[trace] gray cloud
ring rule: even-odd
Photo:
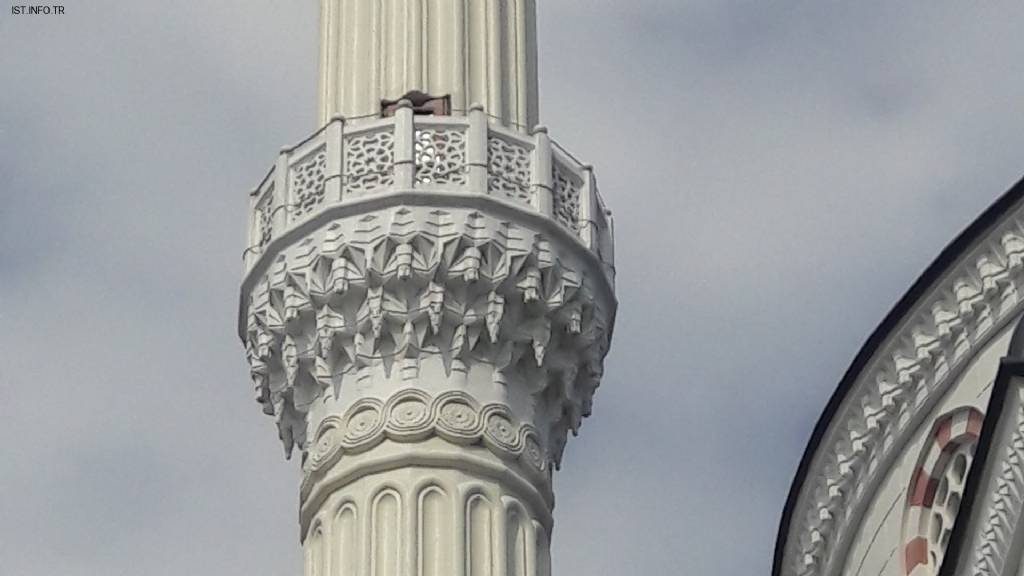
[[[598,168],[603,193],[616,213],[621,310],[607,375],[593,418],[570,447],[557,483],[556,574],[707,573],[737,575],[767,571],[781,506],[812,424],[856,349],[892,303],[948,240],[1024,172],[1022,49],[1013,26],[1024,14],[1016,3],[857,3],[567,0],[540,4],[543,115],[554,136]],[[234,326],[247,190],[259,180],[280,146],[303,138],[314,126],[316,3],[176,2],[69,2],[65,18],[0,17],[0,352],[0,433],[6,441],[0,472],[0,557],[10,574],[296,574],[299,570],[296,518],[298,472],[281,458],[272,425],[255,407]]]

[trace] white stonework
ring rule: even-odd
[[[983,420],[987,420],[991,388],[1024,308],[1024,194],[1018,184],[940,257],[869,341],[851,369],[818,426],[788,501],[776,551],[774,575],[795,576],[925,576],[938,574],[959,514]]]
[[[464,113],[472,103],[480,103],[487,113],[505,125],[529,129],[538,123],[536,16],[535,0],[322,0],[321,5],[320,123],[340,114],[352,120],[378,116],[381,100],[397,100],[412,90],[439,96],[450,95],[453,109]]]
[[[542,576],[550,573],[549,544],[553,526],[552,473],[559,465],[568,433],[577,432],[600,382],[616,313],[612,225],[591,169],[552,142],[536,121],[534,11],[532,1],[323,0],[321,83],[324,127],[298,145],[283,150],[267,176],[252,193],[239,322],[259,403],[276,421],[286,454],[301,453],[300,525],[308,576]],[[401,97],[410,92],[452,98],[451,115],[419,115],[407,99],[385,113],[381,100]],[[464,14],[466,26],[454,26],[451,14]],[[462,106],[469,98],[482,98],[483,105]],[[361,117],[346,121],[338,112]]]
[[[1024,543],[1024,462],[1024,381],[1022,367],[1016,358],[1013,373],[1004,383],[1007,387],[999,414],[992,415],[999,420],[993,425],[985,468],[976,470],[978,486],[971,507],[961,518],[965,532],[955,566],[949,566],[948,573],[967,576],[1011,576],[1019,573],[1024,566],[1021,560]]]

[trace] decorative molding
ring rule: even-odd
[[[991,500],[986,510],[983,521],[975,535],[980,539],[973,551],[970,572],[973,576],[989,576],[1003,574],[1013,535],[1019,524],[1024,503],[1024,389],[1018,388],[1015,392],[1017,396],[1014,414],[1013,432],[1007,444],[1000,452],[999,471],[993,478],[991,488]]]
[[[844,557],[850,534],[887,465],[909,439],[919,423],[954,380],[959,371],[999,328],[1020,314],[1024,305],[1020,296],[1024,271],[1024,229],[1018,195],[1008,208],[999,203],[987,217],[996,222],[970,244],[944,274],[916,298],[911,308],[880,344],[853,381],[825,431],[810,462],[789,517],[780,568],[785,575],[818,576],[834,573],[827,568]]]
[[[352,128],[338,118],[296,146],[283,150],[280,160],[251,195],[249,245],[245,253],[246,269],[251,270],[257,260],[271,249],[271,242],[332,207],[400,190],[415,190],[425,195],[471,194],[505,201],[557,223],[609,267],[613,268],[611,216],[603,202],[591,170],[560,149],[555,152],[544,128],[531,135],[491,125],[482,111],[475,110],[462,117],[414,117],[409,107],[399,107],[394,118],[376,120]],[[410,169],[406,179],[404,169]]]
[[[342,416],[332,415],[321,421],[305,461],[306,474],[314,477],[329,469],[345,455],[363,453],[377,446],[386,439],[402,443],[419,442],[435,436],[460,445],[481,444],[502,458],[522,462],[527,470],[542,478],[546,478],[550,459],[542,445],[544,435],[532,425],[517,422],[509,407],[496,403],[482,405],[466,392],[450,391],[433,397],[418,388],[410,388],[397,393],[385,402],[375,398],[364,397],[355,402]]]
[[[402,207],[335,221],[283,252],[244,298],[246,346],[258,400],[277,421],[287,453],[296,445],[306,451],[307,411],[330,388],[337,397],[341,387],[378,378],[416,383],[422,360],[439,357],[448,378],[461,379],[476,365],[486,365],[493,373],[494,384],[527,386],[542,408],[534,422],[551,442],[546,451],[558,463],[568,430],[577,431],[583,417],[590,415],[591,399],[603,373],[603,359],[608,350],[615,303],[604,298],[608,289],[603,273],[589,274],[555,242],[530,230],[473,210],[445,210]]]
[[[533,190],[531,184],[531,149],[519,141],[508,139],[495,134],[489,137],[487,150],[489,163],[488,168],[489,180],[488,185],[489,193],[502,195],[510,200],[529,204],[533,204]]]
[[[361,573],[361,568],[375,562],[390,563],[390,574],[433,576],[503,574],[510,576],[549,576],[546,566],[550,561],[550,516],[547,508],[536,509],[509,486],[485,479],[466,481],[456,475],[427,470],[413,477],[376,478],[354,483],[322,503],[315,515],[302,525],[302,538],[306,552],[306,574],[310,576],[348,576]]]

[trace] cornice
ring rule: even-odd
[[[968,228],[938,258],[885,319],[855,359],[819,421],[800,466],[782,517],[773,570],[774,575],[816,576],[835,573],[835,564],[841,563],[866,506],[890,464],[961,371],[990,338],[1024,309],[1021,293],[1024,288],[1024,185],[1018,183]]]

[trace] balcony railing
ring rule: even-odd
[[[253,267],[274,239],[328,208],[391,192],[420,191],[436,195],[453,194],[476,194],[492,197],[550,218],[597,256],[610,276],[613,268],[612,222],[598,191],[592,167],[582,164],[550,140],[542,127],[529,136],[491,123],[481,108],[474,108],[465,116],[414,116],[410,107],[399,107],[394,117],[349,126],[337,118],[299,145],[281,152],[273,169],[251,194],[250,243],[245,259],[247,271]]]

